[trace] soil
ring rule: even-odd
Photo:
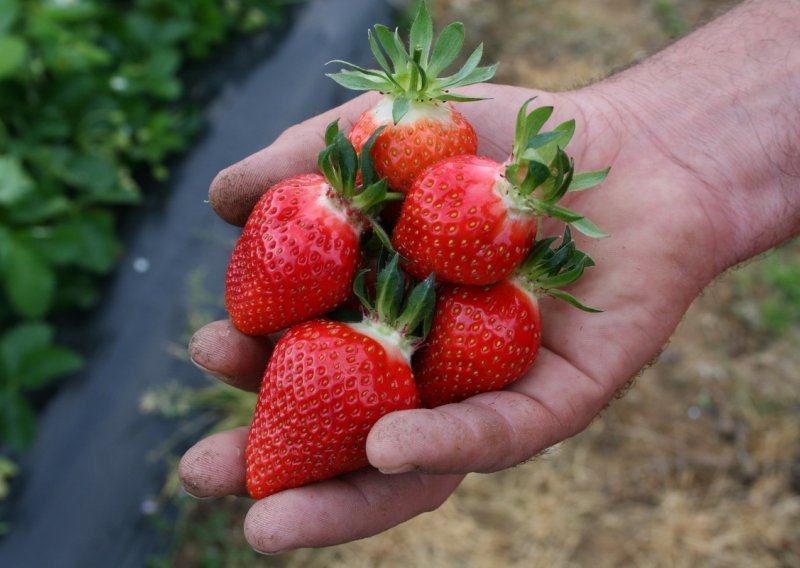
[[[303,550],[272,560],[270,565],[306,567],[482,566],[800,566],[800,320],[800,280],[777,286],[767,273],[796,264],[800,246],[795,243],[720,278],[695,302],[655,365],[643,372],[627,394],[609,407],[586,431],[531,462],[500,473],[470,476],[442,508],[370,539],[318,551]],[[668,43],[673,35],[689,31],[731,4],[718,0],[573,0],[565,3],[540,0],[441,0],[434,2],[437,22],[464,21],[470,39],[484,41],[487,61],[503,61],[497,81],[548,89],[567,89],[595,80],[638,60]],[[767,304],[779,295],[795,303],[788,320],[770,323],[763,317]]]

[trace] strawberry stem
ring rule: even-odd
[[[546,295],[563,300],[584,311],[591,312],[598,312],[602,311],[583,304],[573,296],[560,289],[577,281],[583,274],[585,269],[595,265],[590,256],[576,248],[569,227],[565,227],[564,235],[561,239],[561,244],[556,247],[551,246],[559,237],[550,237],[537,241],[526,259],[520,266],[515,274],[515,280],[536,296]]]
[[[406,297],[406,275],[399,267],[400,255],[394,252],[390,260],[378,272],[375,301],[370,298],[365,283],[365,276],[368,270],[363,270],[358,273],[354,281],[354,292],[366,310],[365,321],[369,320],[395,329],[413,344],[423,341],[430,329],[435,305],[435,278],[433,274],[412,288]]]

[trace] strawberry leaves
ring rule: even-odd
[[[368,270],[362,270],[356,276],[353,287],[355,295],[359,298],[367,313],[365,318],[399,331],[406,340],[413,345],[421,343],[429,333],[435,305],[435,276],[432,274],[424,280],[418,283],[406,294],[407,277],[399,267],[400,255],[393,253],[389,261],[379,268],[374,302],[368,293],[365,279]]]
[[[585,269],[596,265],[591,257],[577,248],[571,237],[570,228],[566,227],[559,246],[552,246],[559,237],[550,237],[537,241],[525,261],[521,264],[516,273],[517,280],[527,289],[538,296],[547,295],[564,301],[584,311],[592,313],[598,313],[602,311],[585,305],[572,295],[560,289],[577,281],[583,274]]]
[[[603,183],[611,168],[575,174],[574,161],[564,150],[574,135],[576,124],[574,119],[563,122],[547,133],[540,130],[553,114],[553,106],[543,106],[528,112],[528,106],[535,97],[524,102],[517,115],[515,136],[511,158],[505,172],[507,178],[518,189],[518,204],[520,208],[561,220],[592,239],[608,236],[586,217],[557,203],[569,191],[583,191]]]
[[[326,75],[346,88],[362,91],[370,90],[385,93],[393,99],[392,120],[396,125],[409,111],[415,102],[431,100],[464,102],[483,100],[479,97],[473,97],[451,93],[450,89],[488,81],[494,76],[497,65],[479,66],[483,53],[482,43],[475,49],[461,68],[451,75],[440,78],[439,75],[455,61],[463,46],[464,40],[464,25],[458,22],[452,23],[444,28],[438,38],[434,38],[433,23],[425,2],[420,0],[418,10],[410,29],[407,49],[396,30],[392,32],[387,26],[377,25],[367,33],[370,49],[379,67],[377,70],[366,69],[342,60],[334,60],[328,63],[339,63],[347,68]]]

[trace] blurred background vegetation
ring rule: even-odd
[[[97,303],[100,282],[115,266],[123,249],[118,234],[119,214],[142,199],[142,186],[157,187],[168,175],[168,158],[187,147],[202,127],[198,109],[185,99],[182,71],[188,63],[204,59],[234,34],[246,33],[277,21],[283,12],[281,0],[124,0],[0,0],[0,445],[18,453],[29,447],[35,437],[35,414],[30,395],[82,366],[81,356],[69,347],[70,340],[60,336],[57,322]]]

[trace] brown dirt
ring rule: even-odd
[[[304,550],[273,560],[272,564],[291,567],[528,566],[687,566],[800,566],[800,323],[796,319],[778,331],[758,322],[761,302],[781,291],[762,284],[763,260],[722,277],[695,302],[656,365],[641,374],[635,386],[582,433],[533,462],[493,475],[472,475],[443,507],[374,538],[323,550]],[[574,0],[567,2],[536,0],[442,0],[433,3],[438,22],[465,21],[469,39],[484,41],[488,60],[503,61],[497,81],[548,89],[563,89],[586,83],[640,59],[669,42],[668,26],[693,28],[730,3],[721,1]],[[778,262],[796,263],[800,245],[795,242],[779,253]]]

